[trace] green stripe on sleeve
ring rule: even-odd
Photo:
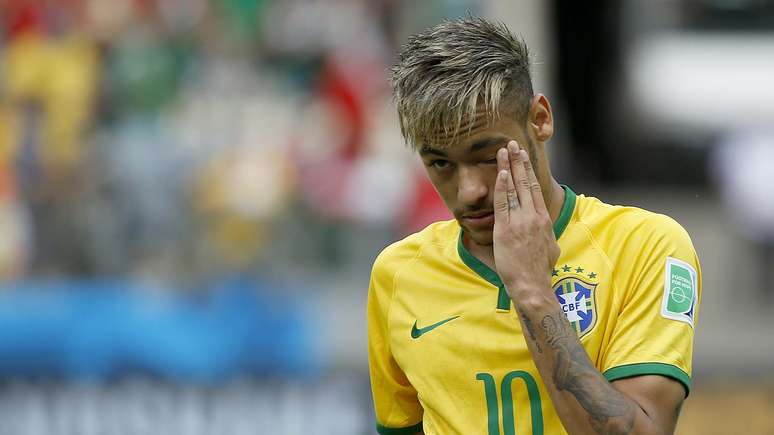
[[[391,428],[383,426],[377,422],[376,427],[377,432],[381,435],[415,435],[423,430],[423,424],[420,420],[420,422],[410,427],[402,428]]]
[[[671,364],[659,363],[634,363],[615,367],[607,370],[603,374],[606,379],[611,382],[615,380],[644,375],[662,375],[677,380],[682,384],[686,391],[686,397],[688,396],[691,386],[691,380],[689,375],[681,369]]]

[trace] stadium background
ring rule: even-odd
[[[767,192],[774,155],[774,4],[763,0],[606,0],[598,2],[447,0],[0,0],[0,435],[181,434],[373,434],[365,350],[365,299],[371,261],[382,246],[447,214],[413,158],[401,143],[385,73],[399,44],[409,34],[468,11],[504,21],[524,36],[533,49],[536,88],[550,96],[557,116],[557,134],[549,151],[558,179],[608,202],[638,205],[673,216],[687,228],[703,262],[704,296],[695,346],[693,394],[685,405],[678,434],[774,434],[774,285],[774,195]]]

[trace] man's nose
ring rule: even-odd
[[[458,175],[459,179],[458,188],[458,201],[464,205],[474,205],[479,203],[488,196],[489,187],[486,182],[483,172],[478,168],[473,168],[464,166],[460,166]]]

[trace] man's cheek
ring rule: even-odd
[[[436,192],[449,210],[456,216],[458,215],[458,210],[456,210],[456,190],[455,186],[451,186],[447,184],[433,182],[434,187]]]

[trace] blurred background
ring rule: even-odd
[[[557,132],[549,151],[557,178],[580,192],[614,203],[638,205],[673,216],[690,232],[702,262],[705,291],[695,344],[693,392],[684,409],[678,434],[774,434],[774,194],[768,192],[774,157],[774,1],[761,0],[600,0],[593,2],[519,0],[0,0],[0,435],[181,434],[374,434],[366,358],[365,305],[370,265],[381,247],[448,215],[414,156],[402,145],[386,76],[397,48],[411,33],[469,12],[503,20],[532,46],[535,88],[549,96],[556,114]]]

